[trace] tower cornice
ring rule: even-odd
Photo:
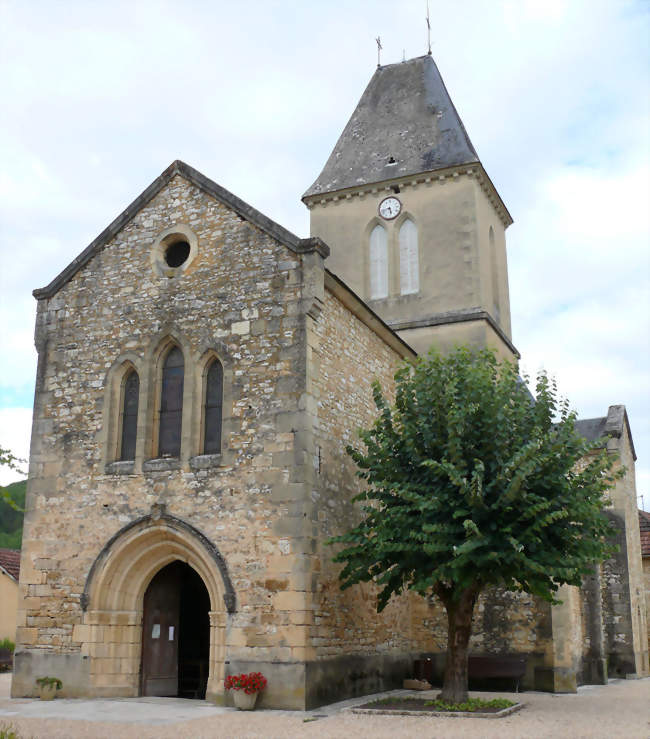
[[[419,173],[415,175],[407,175],[384,180],[379,182],[322,193],[317,193],[303,196],[302,200],[309,210],[318,205],[324,206],[333,205],[357,197],[362,198],[367,196],[393,192],[398,188],[400,192],[408,189],[423,186],[443,186],[450,181],[456,180],[462,177],[469,177],[475,179],[490,201],[505,228],[513,224],[513,219],[486,171],[480,162],[465,164]]]

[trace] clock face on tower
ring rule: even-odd
[[[402,205],[398,198],[391,196],[381,201],[379,205],[378,211],[381,217],[387,220],[391,220],[397,217],[401,211]]]

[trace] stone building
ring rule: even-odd
[[[395,369],[432,345],[490,345],[503,357],[518,357],[511,337],[505,241],[510,215],[480,162],[430,56],[378,68],[319,178],[302,198],[311,212],[311,238],[298,238],[183,162],[175,161],[47,287],[34,291],[38,306],[35,340],[39,356],[24,533],[13,696],[33,694],[36,676],[60,676],[65,696],[183,695],[222,700],[224,674],[260,669],[270,681],[262,705],[306,709],[335,699],[394,686],[411,673],[413,659],[429,653],[438,666],[445,647],[444,619],[437,603],[406,594],[377,615],[370,585],[341,592],[327,539],[347,527],[355,514],[350,501],[359,486],[345,448],[374,417],[370,383],[376,378],[389,393]],[[629,475],[612,494],[613,512],[621,522],[626,551],[594,574],[593,582],[567,592],[563,605],[553,608],[533,597],[494,592],[479,602],[474,650],[525,653],[529,660],[524,686],[573,691],[578,681],[603,680],[606,668],[632,673],[647,670],[647,654],[637,635],[646,616],[636,592],[638,542],[627,525],[634,499],[633,448],[623,407],[613,406],[602,427],[588,423],[620,450]]]
[[[6,548],[0,548],[0,641],[7,639],[15,642],[16,630],[16,619],[18,596],[18,586],[20,563],[20,551]]]
[[[646,607],[646,615],[650,614],[650,514],[645,511],[638,510],[641,545],[641,549],[643,573]],[[648,630],[647,635],[649,649],[650,647],[650,619],[648,619]]]

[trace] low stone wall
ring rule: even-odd
[[[78,652],[74,653],[56,653],[50,650],[38,649],[21,649],[14,654],[14,670],[11,689],[11,697],[38,697],[39,690],[35,680],[46,676],[59,678],[63,684],[62,689],[56,694],[60,697],[89,697],[94,695],[90,677],[90,658]]]

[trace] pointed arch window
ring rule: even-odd
[[[158,456],[163,457],[169,456],[180,457],[184,376],[184,361],[182,351],[175,345],[168,353],[163,364],[161,390],[159,432],[159,445]]]
[[[419,266],[418,237],[417,228],[412,220],[406,219],[400,228],[399,233],[400,277],[400,290],[401,294],[410,294],[419,292]]]
[[[370,273],[370,299],[380,299],[388,296],[388,259],[387,236],[386,230],[380,225],[376,225],[373,229],[370,235],[369,253]]]
[[[222,422],[223,392],[223,367],[219,360],[215,358],[209,363],[205,377],[204,431],[203,454],[218,454],[221,450]]]
[[[139,376],[135,370],[131,369],[127,374],[123,383],[122,414],[122,421],[120,445],[120,454],[119,459],[122,461],[130,461],[135,459],[135,453],[137,434],[137,423],[139,399]]]

